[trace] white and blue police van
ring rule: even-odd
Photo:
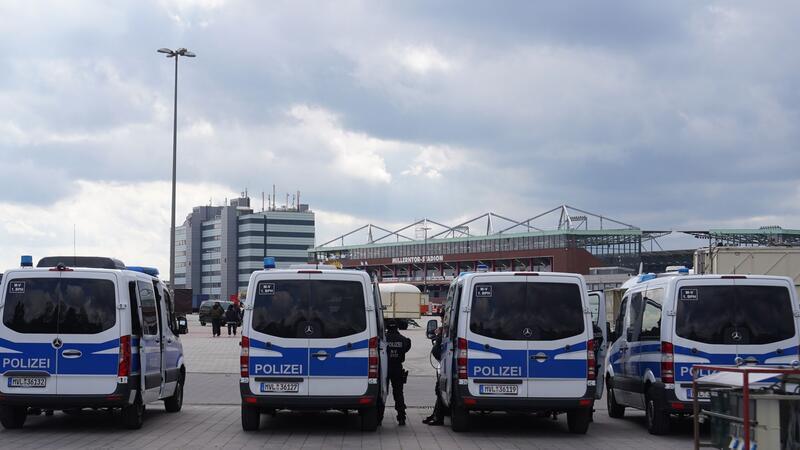
[[[654,435],[669,432],[671,415],[687,415],[692,413],[692,368],[694,364],[728,365],[754,364],[763,365],[798,365],[800,313],[793,282],[787,277],[752,275],[689,275],[687,268],[661,275],[643,274],[626,284],[628,288],[623,297],[612,334],[605,374],[609,416],[622,419],[627,407],[645,410],[647,430]],[[710,401],[699,396],[698,401]]]
[[[471,411],[513,411],[555,415],[566,412],[569,432],[585,434],[591,421],[596,392],[596,375],[599,369],[594,326],[583,277],[576,274],[545,272],[487,272],[463,274],[450,284],[442,321],[442,359],[437,373],[441,400],[450,410],[453,431],[468,431]],[[605,317],[598,314],[599,329],[605,328]]]
[[[31,256],[22,256],[22,268],[6,271],[0,286],[0,421],[6,429],[22,428],[29,412],[61,410],[72,415],[84,408],[112,408],[121,410],[122,423],[129,429],[141,428],[146,404],[163,399],[167,412],[179,412],[182,406],[185,371],[182,345],[178,335],[186,332],[185,318],[180,325],[174,312],[171,294],[163,282],[157,278],[157,269],[141,267],[127,267],[118,260],[98,257],[44,257],[34,269]]]
[[[241,416],[243,429],[247,431],[259,429],[261,412],[274,413],[279,410],[358,410],[363,430],[374,431],[382,421],[387,391],[387,361],[385,332],[378,284],[364,271],[319,269],[312,265],[303,268],[275,269],[274,259],[267,257],[264,262],[265,270],[254,271],[250,276],[243,322],[241,344],[241,371],[240,388],[242,400]]]

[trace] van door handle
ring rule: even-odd
[[[62,355],[64,358],[71,359],[78,358],[82,356],[82,352],[78,350],[70,349],[62,351]]]
[[[312,356],[317,358],[320,359],[325,359],[329,356],[327,352],[323,351],[321,351],[319,352],[313,353]]]
[[[539,353],[535,355],[531,355],[531,359],[534,360],[536,360],[538,362],[545,362],[548,358],[549,357],[545,354],[543,353]]]

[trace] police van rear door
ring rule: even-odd
[[[57,391],[57,349],[60,345],[57,332],[58,311],[57,310],[58,298],[57,289],[61,274],[56,272],[26,270],[21,272],[7,272],[0,285],[2,289],[2,323],[0,331],[0,392],[4,394],[55,395]]]
[[[58,332],[62,345],[58,352],[58,394],[100,395],[113,393],[116,389],[120,341],[120,311],[117,306],[119,294],[115,273],[77,270],[62,272],[59,293]]]
[[[590,314],[586,314],[583,297],[585,288],[579,277],[573,276],[541,275],[535,276],[526,276],[526,293],[527,306],[526,315],[526,324],[531,334],[528,341],[528,397],[578,398],[586,394],[587,388],[588,366],[588,342],[591,338],[592,324]]]
[[[337,271],[337,273],[310,273],[310,306],[309,319],[303,332],[309,337],[310,356],[309,363],[309,394],[313,396],[356,396],[365,394],[368,388],[369,362],[369,341],[371,336],[376,336],[376,324],[367,320],[367,294],[371,284],[366,284],[364,275],[360,272]],[[370,310],[374,310],[374,305],[370,305]]]
[[[309,351],[309,339],[305,332],[309,319],[309,275],[298,273],[282,273],[274,275],[266,274],[256,277],[255,284],[250,294],[252,301],[251,319],[247,333],[249,341],[249,375],[251,392],[262,395],[281,396],[307,396],[309,391],[308,375]]]
[[[527,371],[528,345],[526,333],[531,332],[526,310],[526,278],[509,273],[508,275],[476,276],[472,279],[471,292],[471,301],[467,319],[466,342],[455,342],[456,349],[463,345],[467,345],[467,385],[471,395],[493,397],[524,397],[528,395]]]
[[[589,309],[590,309],[594,335],[597,370],[595,398],[600,400],[604,391],[604,379],[607,349],[611,345],[608,341],[608,331],[605,298],[603,291],[590,291],[587,296]]]

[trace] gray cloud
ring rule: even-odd
[[[382,223],[401,223],[425,216],[449,219],[489,210],[522,218],[564,202],[650,228],[775,221],[799,228],[798,188],[800,96],[796,74],[800,66],[795,28],[800,8],[790,1],[758,5],[742,2],[515,3],[498,7],[496,3],[420,2],[253,3],[214,1],[104,4],[4,4],[0,9],[0,174],[1,202],[46,205],[75,194],[77,180],[132,183],[168,180],[171,153],[172,63],[156,54],[156,47],[185,45],[198,53],[196,60],[181,60],[179,176],[186,183],[211,183],[256,193],[276,183],[282,192],[300,190],[312,207]],[[29,189],[18,189],[30,176],[48,181]]]

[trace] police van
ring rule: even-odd
[[[693,397],[691,368],[696,364],[729,365],[753,364],[766,365],[798,365],[798,334],[800,315],[794,286],[790,278],[758,275],[689,275],[685,268],[677,272],[662,274],[643,274],[631,283],[623,298],[611,338],[605,375],[607,392],[608,414],[614,418],[623,418],[626,407],[645,409],[647,429],[654,435],[669,432],[671,414],[691,414]],[[701,396],[699,401],[709,401]]]
[[[387,390],[387,362],[385,332],[378,287],[364,271],[308,268],[274,269],[274,259],[265,257],[264,270],[253,272],[249,280],[241,340],[241,371],[240,388],[242,400],[241,415],[243,430],[258,430],[261,412],[274,413],[278,410],[358,410],[363,430],[374,431],[382,421]]]
[[[584,280],[580,275],[548,272],[487,272],[460,275],[450,286],[444,310],[442,328],[442,356],[438,377],[441,400],[451,409],[451,424],[454,431],[468,430],[470,411],[513,411],[552,414],[566,413],[569,432],[585,434],[592,418],[598,362],[597,343]],[[605,328],[605,316],[598,314],[599,328]]]
[[[145,405],[163,399],[167,412],[179,412],[182,406],[185,372],[183,350],[178,334],[186,333],[185,320],[180,329],[174,311],[171,294],[153,268],[127,267],[118,260],[95,257],[44,257],[34,269],[31,256],[22,256],[22,268],[6,271],[0,286],[0,422],[7,430],[24,426],[29,410],[62,410],[71,414],[83,408],[120,408],[123,425],[135,429],[142,427]]]

